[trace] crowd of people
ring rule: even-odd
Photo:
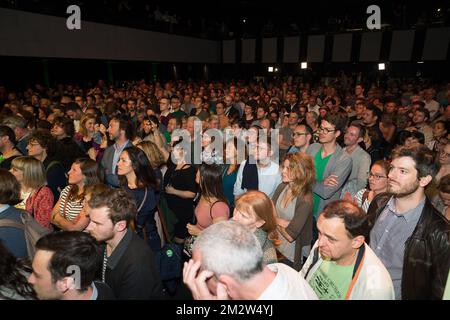
[[[69,85],[47,88],[39,85],[17,92],[0,87],[0,299],[167,299],[186,287],[194,299],[386,299],[442,299],[449,296],[450,231],[450,83],[438,87],[411,82],[381,88],[374,84],[355,83],[352,87],[306,83],[290,78],[279,82],[186,82],[147,83],[143,80],[120,87],[105,84],[101,79],[94,88]],[[174,251],[170,264],[179,264],[177,276],[167,277],[168,265],[160,262],[169,244]],[[43,235],[33,242],[26,230],[39,227]]]

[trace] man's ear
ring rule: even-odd
[[[336,130],[335,132],[335,136],[336,140],[341,134],[341,131],[340,130]]]
[[[237,299],[239,296],[239,283],[229,275],[228,275],[223,274],[218,277],[218,283],[220,283],[225,289],[230,299]]]
[[[357,249],[359,249],[363,244],[364,246],[365,238],[365,237],[361,235],[358,236],[352,239],[352,248]]]
[[[62,294],[63,294],[69,290],[75,288],[75,283],[73,278],[68,276],[61,279],[56,282],[56,287],[58,291]]]
[[[422,187],[426,187],[430,182],[431,184],[432,178],[432,176],[431,175],[427,175],[427,176],[419,178],[419,185]]]
[[[258,228],[262,227],[265,223],[265,221],[261,219],[258,219],[255,223],[256,227]]]
[[[118,222],[114,225],[114,229],[118,232],[122,232],[123,231],[127,228],[127,224],[125,220],[122,220]]]

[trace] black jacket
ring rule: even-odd
[[[98,295],[96,300],[115,300],[115,298],[112,289],[106,284],[102,282],[98,281],[94,281],[94,283],[97,289]]]
[[[225,110],[225,114],[228,118],[233,119],[238,119],[240,117],[240,113],[233,105],[228,111],[226,107]]]
[[[159,299],[163,298],[162,282],[158,271],[156,267],[153,253],[147,244],[138,236],[133,231],[129,229],[123,238],[108,259],[105,275],[105,281],[112,289],[115,297],[119,300],[142,300]]]
[[[427,198],[420,218],[414,231],[410,238],[408,238],[405,244],[403,271],[401,285],[402,299],[408,300],[413,299],[442,299],[450,266],[450,224],[448,220],[435,210],[428,198]],[[373,199],[368,210],[368,216],[370,228],[372,228],[392,195],[384,193],[379,195]]]

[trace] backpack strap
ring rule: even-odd
[[[11,219],[0,219],[0,227],[9,227],[18,229],[25,230],[25,228],[24,224]]]
[[[305,275],[305,279],[306,279],[310,271],[317,262],[319,258],[319,251],[317,247],[314,251],[313,260],[307,271]]]
[[[61,166],[61,164],[58,160],[54,160],[50,162],[45,171],[47,172],[45,173],[48,173],[50,169],[54,166],[60,164]]]

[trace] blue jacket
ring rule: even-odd
[[[0,227],[0,240],[13,255],[17,258],[24,258],[28,257],[27,247],[25,238],[23,230],[17,228],[9,227]],[[22,211],[14,207],[10,207],[0,213],[0,222],[4,219],[13,220],[17,221],[21,223],[21,219],[20,216]]]

